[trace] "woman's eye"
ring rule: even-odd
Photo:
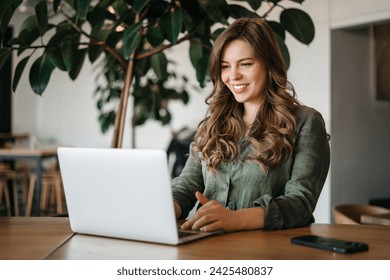
[[[248,67],[252,65],[252,63],[243,63],[239,65],[242,67]]]
[[[223,65],[222,64],[221,69],[226,69],[230,67],[227,65]]]

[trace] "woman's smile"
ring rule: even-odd
[[[249,85],[250,84],[241,84],[237,85],[233,85],[233,88],[237,91],[239,91],[243,89]]]

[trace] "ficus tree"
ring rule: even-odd
[[[286,31],[303,44],[311,44],[315,33],[314,25],[309,15],[298,7],[304,0],[142,0],[30,0],[34,5],[34,12],[24,20],[18,33],[10,40],[4,41],[5,33],[16,10],[23,4],[23,0],[0,0],[0,68],[14,52],[18,58],[11,87],[15,91],[24,71],[29,71],[29,80],[32,90],[39,95],[43,94],[55,69],[67,72],[70,79],[76,80],[87,58],[91,63],[99,66],[97,74],[100,78],[95,90],[100,125],[103,132],[114,126],[112,141],[112,147],[121,147],[122,143],[128,97],[133,96],[133,115],[130,122],[134,132],[132,142],[135,146],[135,127],[144,123],[149,119],[155,119],[166,125],[172,120],[167,101],[174,99],[187,103],[189,99],[187,77],[179,74],[180,65],[173,66],[174,72],[169,65],[174,63],[167,58],[166,50],[185,41],[189,42],[188,54],[196,73],[196,77],[199,87],[204,87],[208,80],[208,63],[210,50],[215,39],[229,24],[232,20],[242,17],[262,17],[268,22],[276,35],[286,64],[291,64],[288,49],[285,43]],[[271,13],[277,13],[279,20],[271,20]],[[176,83],[167,83],[173,79]]]

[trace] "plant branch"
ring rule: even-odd
[[[270,7],[271,6],[267,12],[263,15],[263,18],[266,18],[273,10],[276,6],[280,6],[278,4],[272,3],[272,5],[269,1],[268,3]]]
[[[134,74],[133,74],[135,62],[134,59],[136,50],[130,55],[125,76],[124,85],[121,93],[118,111],[116,117],[114,127],[114,131],[112,143],[112,148],[122,148],[123,136],[124,126],[127,108],[129,93],[130,88],[132,83]],[[138,13],[135,20],[135,23],[140,22],[141,19]],[[133,139],[135,139],[134,136],[134,129],[133,132]],[[134,146],[134,141],[133,144]]]
[[[31,46],[25,47],[21,46],[17,47],[11,47],[10,50],[11,51],[28,50],[31,49],[35,51],[35,50],[43,48],[47,48],[47,45],[39,45],[37,46]]]
[[[126,60],[122,57],[120,53],[118,52],[113,48],[109,46],[104,42],[102,41],[98,41],[84,31],[77,25],[61,10],[60,12],[65,18],[72,27],[74,29],[79,33],[83,35],[89,39],[93,45],[99,46],[112,55],[120,64],[123,69],[126,69],[128,64]]]
[[[184,36],[178,40],[174,43],[169,44],[165,45],[161,45],[149,51],[139,54],[136,56],[136,60],[140,60],[158,53],[163,51],[166,49],[171,48],[171,47],[179,44],[184,41],[191,39],[195,33],[195,31],[191,31],[193,32],[188,33]]]

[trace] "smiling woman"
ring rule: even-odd
[[[320,113],[299,103],[295,96],[295,91],[287,79],[286,67],[279,49],[276,38],[268,24],[262,19],[241,18],[232,23],[216,40],[210,55],[210,74],[214,88],[206,100],[209,104],[207,115],[199,125],[198,131],[190,148],[190,156],[180,176],[175,178],[172,183],[177,218],[185,218],[198,200],[201,206],[182,227],[207,231],[220,230],[231,231],[262,228],[287,228],[305,225],[314,220],[312,215],[327,175],[330,161],[328,137],[323,119]]]

